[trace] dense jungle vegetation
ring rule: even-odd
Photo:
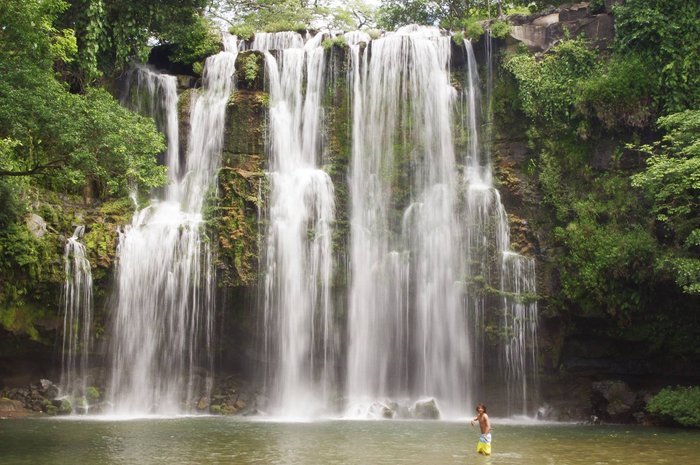
[[[645,343],[651,352],[700,359],[700,60],[700,4],[692,0],[628,0],[614,4],[615,43],[605,50],[590,47],[585,38],[562,40],[548,52],[535,55],[524,49],[502,53],[494,107],[501,137],[525,137],[530,151],[523,170],[543,200],[538,221],[555,282],[543,294],[544,317],[560,319],[573,327],[587,317],[609,322],[602,330],[607,336]],[[411,23],[435,24],[474,39],[484,32],[479,20],[514,14],[526,15],[565,2],[384,0],[376,8],[367,1],[251,0],[6,0],[0,10],[0,309],[2,334],[16,333],[51,344],[36,326],[45,316],[56,312],[57,290],[62,282],[61,241],[76,223],[87,220],[67,205],[80,205],[98,212],[86,240],[94,262],[107,269],[113,248],[99,218],[110,215],[127,223],[133,208],[129,193],[145,194],[164,183],[167,175],[157,161],[165,142],[152,120],[124,109],[115,98],[115,81],[133,61],[145,61],[153,45],[167,45],[170,58],[193,74],[201,73],[203,60],[220,49],[217,27],[224,25],[244,39],[257,31],[295,30],[324,27],[379,30]],[[27,217],[33,212],[48,222],[42,238],[31,232]],[[491,24],[505,38],[509,27],[504,19]],[[610,2],[591,0],[591,11],[603,11]]]

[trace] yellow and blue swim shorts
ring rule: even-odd
[[[490,432],[486,434],[480,434],[479,441],[476,449],[477,453],[485,455],[491,455],[491,434]]]

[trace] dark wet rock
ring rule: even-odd
[[[634,418],[633,415],[638,410],[641,403],[636,393],[632,391],[626,382],[618,380],[606,380],[592,383],[592,389],[591,402],[595,414],[605,421],[620,422],[629,422]]]
[[[45,379],[41,379],[39,382],[39,386],[38,393],[44,397],[50,400],[54,399],[58,396],[59,392],[59,388],[54,383],[49,380]]]
[[[209,409],[210,405],[210,401],[209,397],[205,396],[202,396],[197,403],[196,408],[199,412]]]

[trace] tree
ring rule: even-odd
[[[233,33],[244,39],[252,37],[255,32],[270,32],[302,30],[311,28],[316,29],[352,30],[375,26],[374,13],[374,8],[364,0],[352,0],[344,2],[336,2],[328,0],[307,1],[303,0],[218,0],[213,3],[209,13],[231,25]]]
[[[661,240],[671,246],[659,263],[660,268],[668,269],[674,274],[676,282],[687,294],[700,294],[700,110],[690,110],[660,118],[658,122],[658,127],[667,133],[656,144],[639,147],[643,151],[649,153],[646,170],[632,177],[633,186],[640,188],[651,202],[653,212],[662,232]]]
[[[157,130],[152,120],[136,115],[121,107],[115,99],[103,90],[90,89],[84,95],[70,93],[62,82],[56,79],[52,64],[64,64],[72,59],[71,31],[56,28],[54,22],[68,4],[58,0],[10,0],[0,17],[0,30],[7,48],[0,58],[0,136],[0,178],[31,176],[44,185],[78,193],[86,183],[96,188],[98,194],[105,195],[123,194],[131,182],[146,188],[162,184],[165,180],[164,168],[157,166],[156,155],[164,149],[163,137]]]
[[[81,88],[103,76],[112,76],[134,59],[145,61],[150,50],[149,41],[154,39],[161,43],[177,44],[179,48],[177,59],[188,62],[199,60],[218,50],[218,40],[208,32],[212,27],[203,15],[211,0],[68,0],[71,6],[61,15],[59,22],[62,26],[75,30],[78,43],[78,55],[77,66],[69,70],[75,86]]]

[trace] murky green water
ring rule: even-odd
[[[656,428],[534,424],[494,424],[492,457],[481,457],[474,452],[478,434],[470,426],[462,423],[410,421],[322,421],[310,423],[287,423],[256,421],[219,417],[184,418],[117,421],[97,420],[29,419],[0,421],[0,464],[301,464],[305,465],[354,464],[477,464],[572,465],[623,464],[638,465],[671,463],[687,465],[700,463],[700,432]]]

